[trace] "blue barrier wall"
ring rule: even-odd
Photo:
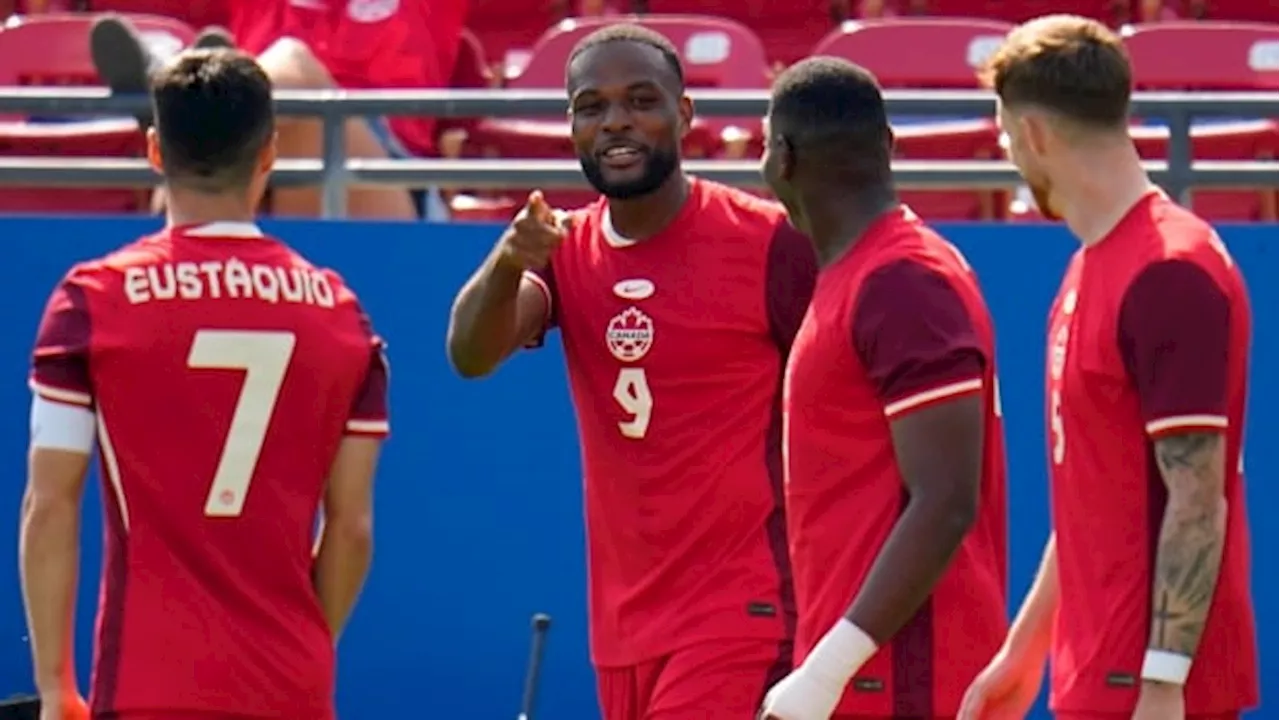
[[[338,268],[359,294],[389,346],[393,370],[393,438],[386,450],[378,487],[378,541],[374,570],[340,650],[339,704],[345,718],[389,717],[428,705],[432,717],[511,718],[518,708],[531,612],[546,611],[555,617],[543,678],[541,714],[549,720],[583,720],[596,716],[593,680],[586,653],[583,537],[578,459],[573,418],[557,345],[517,358],[490,380],[465,384],[449,371],[442,345],[452,296],[498,235],[495,227],[297,222],[268,225],[316,262]],[[943,228],[978,269],[996,319],[1011,472],[1013,597],[1020,598],[1034,572],[1047,528],[1041,379],[1046,311],[1074,242],[1061,228],[970,225]],[[5,297],[0,317],[0,449],[4,488],[0,498],[0,695],[30,689],[29,659],[16,568],[16,522],[23,479],[28,397],[24,382],[31,339],[46,295],[70,263],[102,253],[156,227],[151,221],[0,219],[0,239],[11,255],[0,271]],[[1224,227],[1221,233],[1244,270],[1253,298],[1255,340],[1246,460],[1254,547],[1254,587],[1263,652],[1264,708],[1251,717],[1276,717],[1277,559],[1277,230],[1274,226]],[[82,682],[87,671],[101,542],[95,490],[84,531],[84,562],[77,631]]]

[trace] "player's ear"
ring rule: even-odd
[[[158,132],[156,128],[153,126],[146,130],[146,154],[149,165],[158,173],[163,173],[162,157]]]
[[[258,162],[258,167],[259,171],[265,174],[270,172],[275,162],[278,152],[278,133],[274,133],[265,145],[259,155]]]
[[[1018,116],[1016,120],[1027,148],[1034,155],[1038,157],[1046,154],[1050,141],[1049,135],[1050,131],[1049,123],[1047,118],[1037,113],[1028,112]]]
[[[694,117],[694,103],[691,97],[686,94],[682,94],[679,99],[678,108],[681,124],[681,135],[682,137],[690,131]]]

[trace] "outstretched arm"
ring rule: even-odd
[[[535,191],[490,254],[459,292],[452,309],[447,336],[447,345],[450,361],[459,374],[469,379],[487,375],[516,350],[534,339],[554,321],[554,283],[549,262],[552,254],[564,237],[565,230],[539,191]]]

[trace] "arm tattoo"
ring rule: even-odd
[[[1153,605],[1150,647],[1193,657],[1200,640],[1218,579],[1224,540],[1226,507],[1223,491],[1225,468],[1224,438],[1220,433],[1195,432],[1163,438],[1156,442],[1155,453],[1169,495],[1158,544],[1153,591]]]

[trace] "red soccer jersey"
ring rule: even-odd
[[[580,429],[585,479],[592,655],[599,666],[628,666],[703,640],[789,637],[794,619],[782,505],[780,393],[785,358],[812,291],[816,263],[809,242],[790,227],[781,208],[734,189],[695,178],[684,208],[664,232],[641,242],[629,242],[612,231],[603,199],[577,215],[570,235],[539,280],[550,301],[550,323],[560,327]]]
[[[331,718],[334,683],[333,641],[311,582],[313,529],[331,463],[343,434],[385,435],[387,370],[380,347],[355,297],[336,274],[316,268],[287,247],[247,224],[217,223],[159,233],[72,269],[50,298],[35,346],[31,386],[44,399],[89,407],[97,414],[99,451],[104,480],[105,550],[91,697],[95,714],[159,711],[197,711],[266,717]]]
[[[1057,710],[1126,713],[1135,707],[1143,658],[1150,636],[1154,557],[1167,494],[1153,452],[1153,442],[1163,434],[1202,429],[1226,432],[1228,464],[1225,491],[1228,507],[1225,551],[1210,614],[1185,692],[1188,714],[1210,714],[1245,709],[1259,701],[1256,638],[1250,595],[1248,532],[1240,458],[1245,406],[1250,314],[1243,278],[1211,227],[1155,190],[1137,204],[1104,240],[1074,256],[1051,312],[1046,378],[1053,509],[1061,599],[1054,638],[1051,703]]]
[[[843,257],[821,271],[812,303],[796,339],[787,372],[786,399],[787,510],[799,616],[795,653],[799,663],[845,611],[861,586],[909,498],[895,456],[889,423],[904,414],[967,394],[981,394],[985,408],[983,473],[979,517],[932,595],[912,619],[856,674],[837,711],[860,716],[933,717],[955,715],[966,687],[998,648],[1005,633],[1007,572],[1005,460],[991,320],[976,279],[962,255],[903,206],[878,219]]]

